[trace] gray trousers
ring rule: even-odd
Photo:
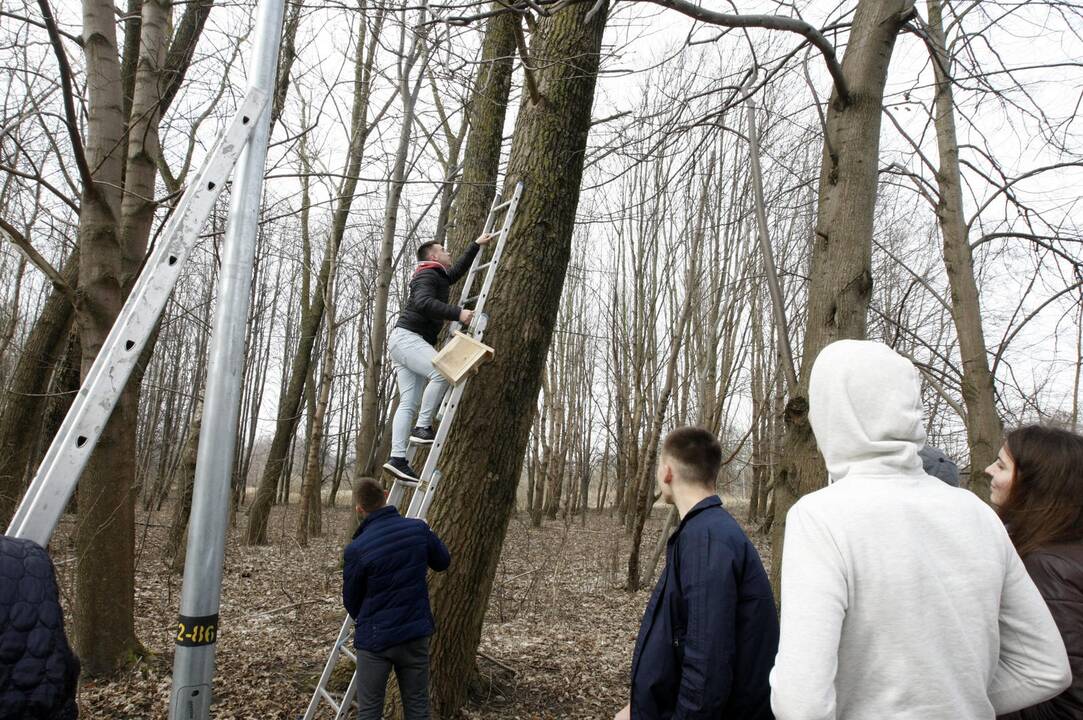
[[[377,653],[362,650],[358,650],[358,720],[382,720],[385,692],[391,670],[394,669],[402,700],[405,720],[430,720],[428,691],[429,679],[429,644],[431,639],[427,636],[391,647]]]
[[[392,330],[388,340],[389,351],[395,369],[399,393],[399,402],[392,425],[391,457],[405,457],[408,449],[409,436],[417,414],[416,425],[420,427],[431,427],[449,383],[432,363],[437,351],[419,335],[402,328],[397,327]]]

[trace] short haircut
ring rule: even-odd
[[[384,489],[375,479],[368,477],[363,477],[357,481],[353,491],[353,498],[355,507],[360,507],[366,512],[372,512],[384,506],[386,501]]]
[[[431,240],[423,243],[418,247],[416,255],[418,261],[423,261],[428,260],[430,247],[431,248],[442,245],[441,241],[435,240]]]
[[[722,448],[715,436],[703,428],[685,426],[674,429],[666,437],[662,446],[662,455],[676,463],[682,480],[714,489],[722,463]]]

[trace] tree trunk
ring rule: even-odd
[[[951,63],[944,34],[940,0],[928,0],[928,31],[932,51],[935,82],[935,119],[940,165],[938,173],[939,201],[936,210],[943,240],[945,267],[951,293],[951,313],[957,333],[962,364],[961,390],[967,413],[966,422],[970,461],[969,488],[988,501],[989,487],[982,470],[995,460],[1002,440],[1003,428],[995,406],[994,379],[990,371],[983,329],[980,299],[974,276],[974,267],[964,214],[953,96],[950,73]]]
[[[76,532],[76,567],[75,644],[87,676],[109,674],[140,648],[134,633],[134,529],[135,425],[137,410],[137,388],[133,382],[123,391],[87,465],[80,484],[80,516]],[[86,376],[124,302],[126,282],[130,276],[120,234],[124,156],[125,122],[113,3],[100,0],[84,0],[83,11],[88,102],[86,147],[87,163],[92,170],[91,183],[83,189],[79,226],[80,265],[77,312],[82,354],[82,377]]]
[[[328,332],[324,350],[320,380],[308,449],[303,475],[300,504],[294,535],[299,545],[307,547],[309,536],[320,536],[322,506],[320,502],[321,474],[321,448],[323,441],[326,417],[334,371],[336,333],[334,299],[334,286],[337,263],[334,262],[326,292],[328,323]]]
[[[185,560],[187,531],[190,514],[193,493],[199,438],[202,423],[203,403],[200,397],[193,411],[193,417],[183,451],[181,462],[176,472],[177,490],[171,521],[162,555],[162,561],[173,573],[182,574]]]
[[[363,15],[360,21],[361,26],[358,59],[355,65],[355,93],[352,122],[353,134],[330,233],[321,266],[315,297],[302,315],[299,343],[292,360],[288,382],[280,400],[275,429],[267,459],[255,497],[248,511],[249,521],[245,541],[252,546],[267,543],[267,522],[277,486],[285,465],[291,442],[297,427],[300,405],[312,355],[313,344],[322,324],[325,306],[323,289],[327,286],[332,262],[337,256],[345,231],[356,188],[365,141],[369,129],[364,119],[371,85],[371,63],[366,74],[361,58],[366,19]],[[375,47],[385,12],[382,5],[376,16],[371,47]]]
[[[489,18],[481,50],[481,57],[468,110],[469,133],[464,154],[462,178],[454,206],[446,245],[454,256],[461,252],[481,233],[495,193],[516,44],[515,35],[520,19],[515,13],[502,13]],[[502,6],[495,2],[492,9],[497,9]]]
[[[484,366],[461,403],[444,457],[444,476],[432,521],[455,557],[450,571],[434,577],[434,613],[440,631],[433,640],[433,698],[438,714],[451,717],[465,701],[467,681],[472,678],[483,619],[507,525],[515,506],[515,496],[530,428],[534,418],[543,365],[550,345],[570,253],[607,4],[603,1],[588,23],[584,18],[590,9],[585,4],[572,6],[538,22],[530,50],[544,96],[537,105],[525,96],[517,120],[505,186],[508,195],[517,181],[524,180],[525,188],[504,257],[502,273],[487,306],[494,319],[485,340],[497,350],[495,359]],[[485,427],[502,427],[500,434],[477,431]]]
[[[47,397],[48,387],[53,368],[59,362],[65,351],[73,317],[73,309],[67,295],[55,287],[49,294],[40,315],[34,323],[20,353],[0,407],[0,527],[6,528],[26,488],[26,480],[33,457],[32,450]],[[66,261],[60,272],[69,287],[74,287],[79,273],[79,256],[77,249]]]
[[[863,0],[857,5],[842,68],[850,93],[850,102],[843,102],[835,90],[828,105],[819,189],[817,222],[813,241],[802,366],[796,393],[785,407],[786,431],[781,471],[776,485],[772,543],[773,558],[781,558],[786,514],[798,497],[824,486],[827,476],[807,420],[809,375],[816,356],[829,343],[842,339],[865,338],[867,309],[872,289],[871,250],[878,175],[879,142],[883,91],[897,33],[913,11],[910,0]],[[779,598],[780,561],[772,566],[772,583]]]

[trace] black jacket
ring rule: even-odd
[[[372,512],[360,526],[344,552],[343,605],[356,622],[355,645],[360,649],[375,652],[433,634],[435,626],[431,610],[426,580],[427,569],[443,572],[450,566],[450,556],[446,547],[434,532],[421,520],[401,517],[394,506],[386,506]]]
[[[459,281],[468,271],[480,248],[476,242],[472,242],[464,253],[448,271],[438,267],[429,267],[416,272],[411,280],[409,296],[395,327],[400,327],[421,336],[431,345],[435,346],[442,324],[447,321],[458,321],[462,307],[448,304],[450,285]]]
[[[1002,716],[998,720],[1083,720],[1083,541],[1045,546],[1024,557],[1024,565],[1048,606],[1062,636],[1069,658],[1073,678],[1071,686],[1057,697],[1035,706]]]
[[[691,508],[667,544],[667,563],[644,614],[633,659],[631,685],[631,720],[771,720],[769,675],[778,648],[779,626],[769,581],[757,552],[732,516],[722,508],[719,496],[711,496]]]
[[[79,714],[75,699],[80,666],[67,641],[52,562],[44,549],[30,540],[0,536],[0,720],[75,720]]]

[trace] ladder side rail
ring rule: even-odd
[[[343,645],[347,641],[354,620],[347,613],[332,650],[318,683],[316,689],[303,717],[303,720],[313,720],[317,711],[322,697],[320,690],[325,689],[336,665]]]
[[[143,349],[164,309],[190,252],[199,240],[199,235],[250,136],[267,96],[264,91],[254,88],[248,92],[230,123],[212,148],[195,178],[183,195],[159,242],[155,246],[90,369],[73,403],[51,443],[7,531],[11,536],[28,538],[43,546],[47,544]]]
[[[335,720],[340,720],[346,717],[346,715],[356,704],[357,681],[359,669],[359,661],[355,663],[355,669],[341,702],[336,711]]]
[[[430,483],[450,431],[464,390],[468,382],[462,382],[453,389],[450,396],[444,420],[440,424],[420,476],[423,485]],[[422,501],[427,493],[420,488],[414,493],[406,517],[416,517],[424,520],[424,516],[420,514]]]
[[[502,224],[494,252],[489,262],[475,308],[475,313],[479,315],[483,314],[485,304],[492,287],[496,272],[498,268],[511,227],[514,221],[518,203],[523,189],[523,184],[520,180],[516,185]],[[481,340],[480,335],[475,331],[474,338]]]
[[[464,281],[460,297],[464,300],[469,297],[469,293],[473,286],[474,280],[482,264],[482,258],[483,252],[479,252],[472,263]],[[501,199],[501,194],[498,192],[493,200],[482,231],[482,235],[489,234],[492,230],[495,220],[498,205]],[[449,330],[449,335],[452,335],[461,328],[461,324],[457,320],[452,322],[451,326]]]

